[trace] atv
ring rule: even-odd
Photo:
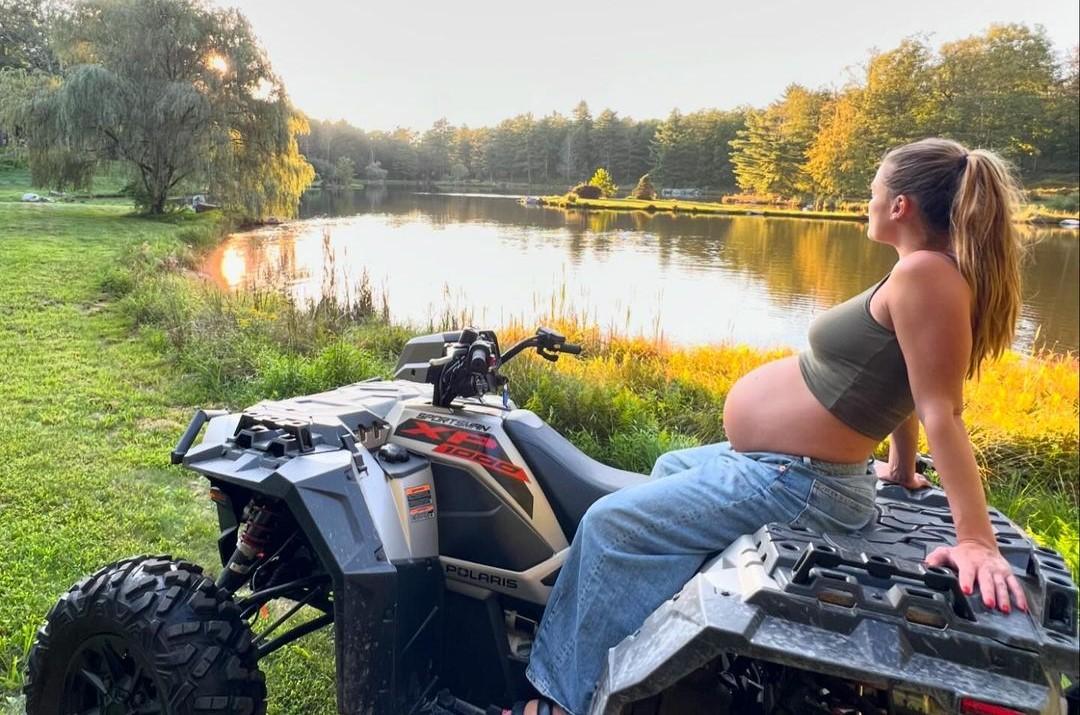
[[[259,403],[240,413],[198,410],[170,457],[206,478],[218,518],[221,569],[213,581],[199,566],[162,555],[119,560],[76,584],[52,607],[31,648],[25,688],[30,715],[89,713],[265,713],[266,689],[259,662],[316,629],[332,626],[340,713],[485,713],[534,694],[524,676],[531,644],[573,535],[588,506],[604,495],[648,478],[591,460],[535,414],[512,403],[501,367],[527,349],[550,361],[581,350],[546,328],[502,352],[494,332],[468,329],[413,338],[404,348],[393,380],[375,379],[308,396]],[[881,484],[876,519],[858,533],[818,533],[785,524],[768,524],[711,557],[677,595],[659,607],[635,632],[612,649],[589,712],[596,714],[732,713],[941,714],[995,715],[1076,712],[1075,683],[1078,677],[1077,590],[1059,553],[1035,545],[1012,521],[991,508],[996,539],[1026,591],[1031,612],[1007,615],[984,608],[978,595],[964,596],[953,571],[923,565],[927,552],[956,538],[943,491]]]

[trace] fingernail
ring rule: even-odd
[[[1010,613],[1011,608],[1007,605],[1006,605],[1002,607],[1002,611],[1007,614]]]
[[[964,586],[963,591],[965,595],[971,595],[972,591],[973,590],[969,587],[965,587]]]

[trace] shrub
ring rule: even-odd
[[[122,298],[128,295],[134,288],[135,284],[135,280],[131,271],[122,267],[114,267],[107,270],[100,280],[100,285],[101,289],[106,296],[116,299]]]
[[[1075,192],[1068,194],[1059,194],[1050,196],[1044,200],[1045,207],[1053,211],[1075,214],[1080,212],[1080,193]]]
[[[613,178],[607,170],[601,167],[596,170],[593,176],[587,184],[597,187],[600,191],[602,196],[606,198],[614,197],[618,191],[618,187],[614,182]]]
[[[347,156],[341,156],[337,160],[330,174],[324,177],[324,184],[331,187],[340,188],[347,188],[350,186],[355,174],[355,165],[352,159]]]
[[[583,199],[600,199],[602,196],[602,190],[598,187],[584,182],[573,187],[570,191],[571,194]]]
[[[654,200],[656,197],[656,191],[651,181],[649,174],[645,173],[639,180],[637,184],[631,193],[631,198],[642,200]]]
[[[388,174],[388,170],[384,169],[379,161],[373,161],[364,168],[365,176],[369,181],[381,183],[385,181]]]

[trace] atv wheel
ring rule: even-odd
[[[30,650],[25,688],[28,715],[56,715],[134,713],[185,715],[192,713],[228,713],[262,715],[265,711],[265,686],[248,626],[240,619],[240,609],[202,573],[201,567],[165,556],[128,559],[112,564],[72,587],[51,609]]]

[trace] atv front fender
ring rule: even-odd
[[[236,415],[213,418],[204,441],[183,455],[183,465],[232,491],[236,490],[281,500],[332,578],[338,700],[339,711],[344,714],[398,712],[414,694],[405,690],[400,664],[406,660],[406,644],[415,641],[427,646],[426,638],[415,638],[419,630],[432,631],[437,620],[426,616],[438,610],[442,573],[437,563],[393,564],[387,560],[379,534],[357,481],[361,479],[384,479],[382,469],[372,455],[361,446],[312,452],[275,463],[264,455],[236,449],[228,440],[236,426]],[[405,590],[431,594],[431,608],[419,608],[411,601],[406,610],[423,616],[399,618],[400,597]],[[400,583],[404,575],[407,588]],[[426,586],[414,583],[419,578]]]

